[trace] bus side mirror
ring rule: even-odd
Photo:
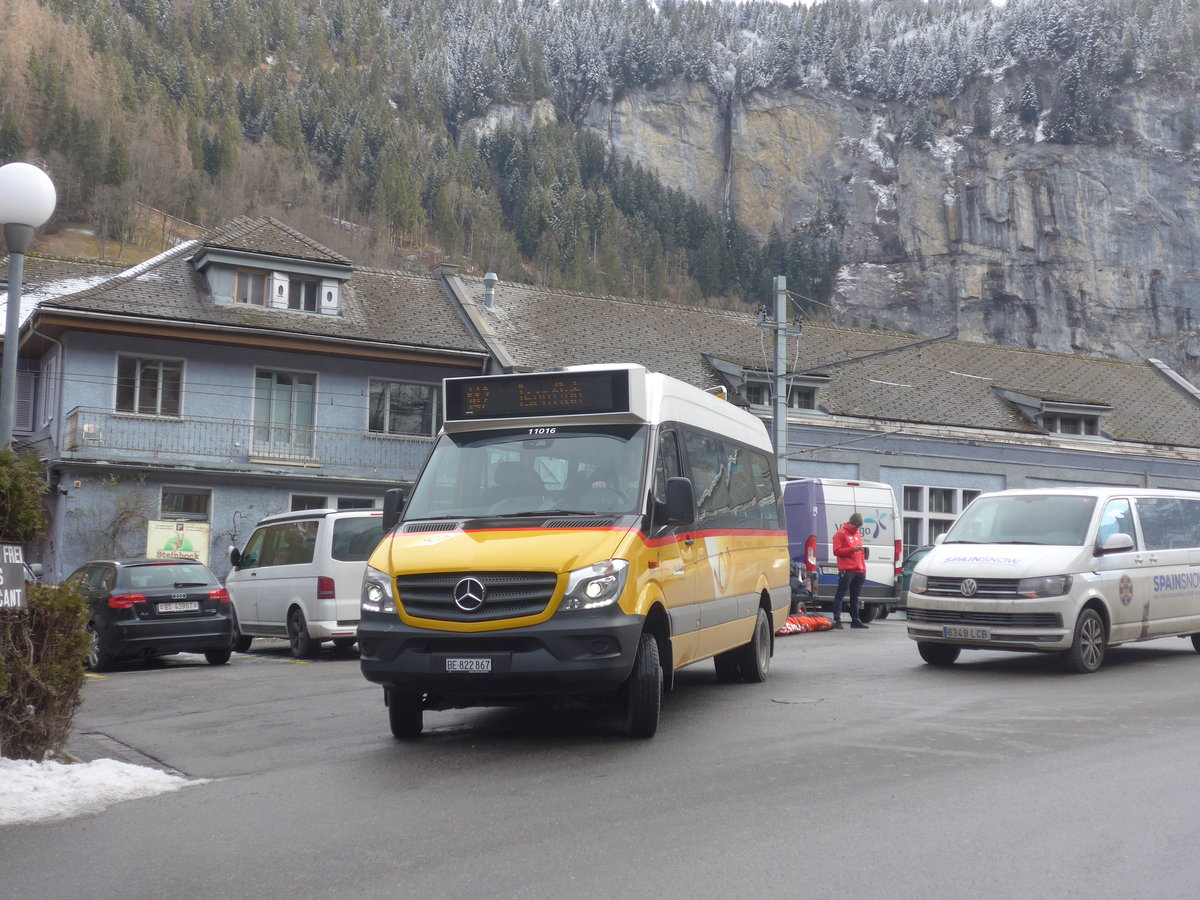
[[[405,491],[401,488],[393,488],[386,491],[384,495],[383,516],[383,530],[385,534],[391,531],[399,521],[405,501]]]
[[[241,554],[239,550],[236,546],[230,546],[228,552],[229,560],[233,568],[237,568],[239,566],[241,559]]]
[[[1132,536],[1127,534],[1118,532],[1110,535],[1104,542],[1100,550],[1102,554],[1126,551],[1133,549],[1134,544]]]
[[[692,482],[687,477],[669,477],[666,483],[666,525],[690,525],[696,520],[696,504]]]

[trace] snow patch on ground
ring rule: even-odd
[[[73,764],[0,759],[0,826],[30,823],[71,817],[100,811],[115,803],[175,791],[187,786],[206,783],[207,779],[188,779],[155,769],[107,759]]]

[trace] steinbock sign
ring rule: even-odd
[[[26,607],[25,582],[23,550],[20,544],[0,544],[0,609],[22,609]]]
[[[206,523],[169,521],[150,521],[148,525],[147,544],[147,557],[154,559],[187,559],[196,560],[206,565],[209,561],[210,524]]]

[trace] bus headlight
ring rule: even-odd
[[[396,610],[392,588],[392,579],[387,574],[368,565],[364,574],[360,606],[362,614],[395,614]]]
[[[908,592],[919,594],[925,593],[927,586],[927,577],[923,574],[913,572],[910,577],[908,588]]]
[[[1030,599],[1065,595],[1070,591],[1072,583],[1072,576],[1068,575],[1053,576],[1033,578],[1026,578],[1018,580],[1016,592],[1018,597]]]
[[[628,570],[628,560],[613,559],[583,567],[570,573],[565,594],[559,610],[586,610],[610,606],[618,600],[623,590]]]

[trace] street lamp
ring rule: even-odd
[[[10,256],[8,292],[2,363],[0,367],[0,448],[11,445],[14,427],[20,322],[20,305],[25,253],[31,244],[35,229],[47,222],[55,209],[56,191],[50,178],[40,169],[22,161],[0,166],[0,221]]]

